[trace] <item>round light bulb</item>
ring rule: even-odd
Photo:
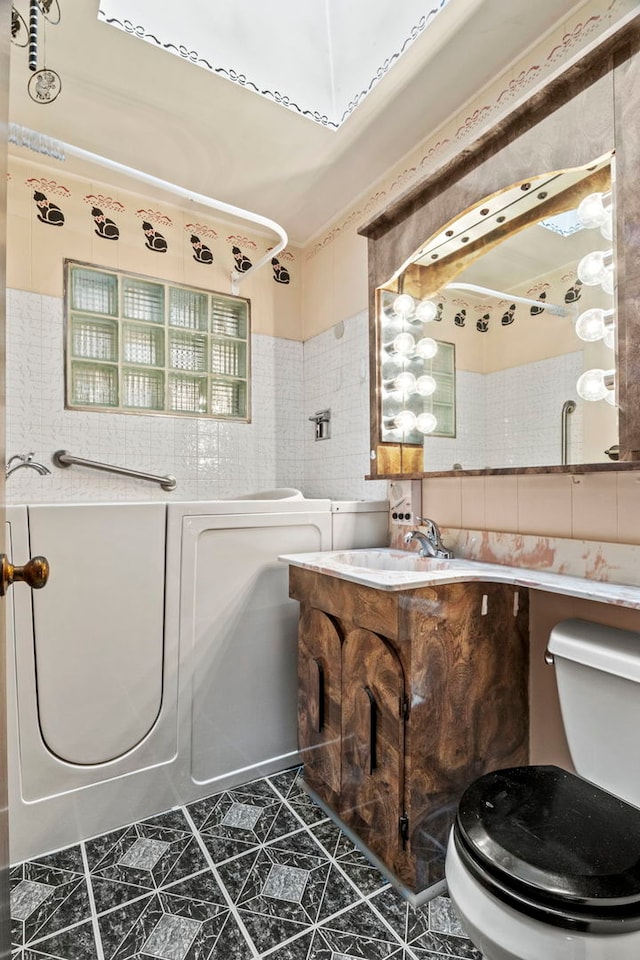
[[[607,397],[606,395],[605,400],[610,406],[616,407],[617,405],[616,401],[615,390],[612,389],[608,391]]]
[[[407,410],[403,410],[394,417],[394,422],[397,429],[404,433],[410,432],[412,430],[416,428],[417,416],[411,411]]]
[[[586,342],[592,342],[602,339],[605,333],[604,311],[599,308],[593,308],[583,312],[576,320],[575,327],[575,334],[582,340]]]
[[[611,242],[613,238],[613,218],[612,213],[609,209],[606,214],[604,221],[600,224],[600,232],[603,238]]]
[[[415,389],[418,394],[424,397],[430,396],[437,390],[437,382],[431,375],[421,375],[416,381]]]
[[[431,413],[425,412],[418,415],[416,423],[416,427],[418,431],[424,434],[432,433],[437,425],[436,417]]]
[[[423,300],[418,303],[415,311],[416,317],[419,320],[424,323],[430,322],[434,320],[438,311],[437,305],[432,300]]]
[[[393,300],[393,311],[399,316],[405,318],[413,314],[415,305],[412,297],[407,294],[401,294]]]
[[[579,204],[576,212],[577,218],[584,228],[593,228],[601,226],[607,215],[607,211],[604,206],[602,197],[602,193],[593,193],[584,198]]]
[[[582,258],[579,262],[577,268],[577,274],[578,278],[583,284],[591,286],[599,284],[602,282],[606,270],[605,261],[605,257],[610,256],[610,252],[600,251],[593,251]]]
[[[613,296],[615,283],[614,276],[614,270],[613,265],[604,268],[604,273],[600,281],[603,292]]]
[[[603,339],[604,344],[610,349],[615,349],[615,325],[616,324],[612,323],[605,327],[605,331]]]
[[[425,360],[433,358],[436,354],[438,350],[437,342],[433,339],[428,337],[419,340],[415,345],[415,355],[420,358]]]
[[[583,373],[578,379],[576,385],[576,389],[579,396],[586,401],[598,401],[606,398],[609,392],[607,387],[604,382],[605,371],[598,368],[594,368]]]
[[[404,332],[397,335],[391,343],[391,351],[403,356],[408,356],[413,353],[415,346],[415,339],[410,333]]]
[[[393,388],[404,396],[408,396],[415,392],[416,388],[416,379],[415,375],[408,371],[404,371],[398,375],[393,382]]]

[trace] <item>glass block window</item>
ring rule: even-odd
[[[127,413],[206,417],[244,421],[249,421],[250,338],[250,312],[248,299],[217,293],[65,261],[66,344],[66,406],[70,409],[113,411]]]

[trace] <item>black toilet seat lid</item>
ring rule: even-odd
[[[640,913],[640,810],[581,778],[553,766],[531,766],[495,771],[476,780],[464,793],[459,804],[455,831],[458,842],[472,859],[503,888],[538,903],[591,914],[610,911],[627,915]]]

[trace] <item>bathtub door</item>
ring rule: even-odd
[[[260,773],[285,767],[297,760],[297,638],[298,604],[288,598],[288,566],[277,561],[278,554],[322,550],[330,546],[330,514],[278,514],[267,515],[197,516],[183,519],[181,622],[181,663],[189,668],[191,695],[184,690],[184,702],[191,704],[191,778],[198,785],[232,778],[245,781]]]

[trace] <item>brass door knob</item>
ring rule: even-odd
[[[49,575],[49,564],[46,558],[42,556],[35,556],[22,566],[15,566],[10,563],[6,554],[0,554],[0,596],[5,596],[8,586],[17,581],[25,582],[33,589],[40,589],[46,585]]]

